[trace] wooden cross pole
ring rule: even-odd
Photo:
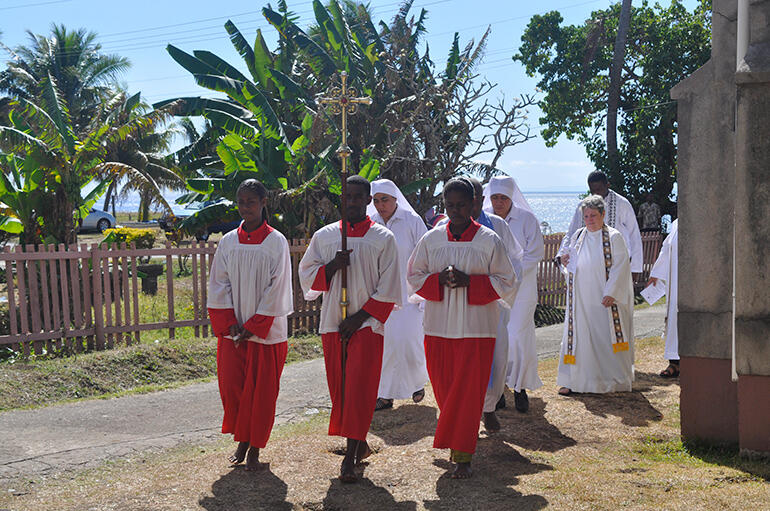
[[[344,70],[341,74],[341,86],[333,86],[328,89],[327,96],[319,98],[319,102],[324,105],[328,105],[331,113],[335,115],[341,115],[341,129],[342,143],[336,153],[341,160],[342,167],[341,178],[342,189],[341,194],[341,251],[347,251],[346,182],[348,175],[347,163],[352,151],[347,143],[347,116],[356,114],[359,104],[370,105],[373,100],[369,97],[357,97],[357,89],[347,86],[347,74]],[[340,303],[343,321],[347,316],[347,308],[349,304],[347,293],[347,267],[342,267],[341,272],[341,292]],[[344,408],[345,369],[347,356],[347,338],[342,341],[341,364],[341,377],[342,381],[341,398],[341,408]]]

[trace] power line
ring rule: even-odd
[[[30,4],[24,4],[13,6],[4,7],[0,7],[0,11],[28,8],[47,5],[65,3],[71,2],[73,0],[56,0],[54,1],[41,2]]]

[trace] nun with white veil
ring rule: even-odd
[[[538,300],[537,277],[537,265],[544,255],[544,241],[538,220],[512,177],[508,176],[494,176],[484,188],[484,211],[494,214],[504,219],[508,225],[512,234],[523,250],[521,283],[510,313],[508,328],[509,342],[507,380],[508,387],[514,390],[515,406],[518,411],[525,412],[530,408],[526,389],[533,390],[543,386],[538,374],[538,368],[534,316]]]
[[[420,305],[408,302],[406,292],[406,273],[409,258],[418,242],[427,231],[426,225],[420,216],[414,210],[398,187],[389,179],[379,179],[371,183],[372,202],[367,206],[367,213],[371,220],[386,227],[394,234],[398,248],[399,260],[404,294],[401,308],[393,311],[385,324],[384,345],[381,373],[376,411],[392,407],[394,399],[412,398],[415,403],[421,401],[424,396],[424,386],[428,379],[423,341],[423,313]]]

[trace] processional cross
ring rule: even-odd
[[[341,220],[342,234],[341,247],[342,251],[347,251],[346,182],[348,175],[347,167],[348,159],[352,153],[350,148],[347,144],[347,116],[356,114],[359,104],[371,105],[372,101],[371,97],[357,97],[357,89],[347,86],[347,74],[344,70],[341,74],[341,86],[333,86],[328,89],[327,96],[319,98],[320,104],[330,105],[330,112],[335,115],[341,115],[342,123],[341,129],[342,139],[341,145],[336,152],[342,163],[341,179],[342,183],[341,200]],[[343,319],[347,318],[347,307],[349,303],[347,297],[347,267],[343,267],[341,275],[342,282],[340,303]]]
[[[371,105],[372,101],[371,97],[357,97],[357,89],[347,86],[347,72],[341,71],[341,86],[333,86],[328,89],[327,96],[319,98],[319,102],[324,105],[329,105],[330,112],[334,115],[341,115],[342,123],[341,128],[342,142],[336,153],[341,160],[342,165],[341,180],[341,251],[347,251],[347,225],[346,212],[347,208],[346,183],[348,177],[347,164],[352,151],[347,143],[347,116],[356,114],[359,104]],[[340,298],[341,314],[343,321],[347,316],[347,308],[349,304],[347,293],[347,266],[342,266],[341,271],[341,294]],[[341,409],[344,411],[347,349],[348,339],[342,339],[341,362]]]

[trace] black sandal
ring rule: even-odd
[[[680,373],[679,364],[671,362],[668,367],[659,373],[659,376],[666,379],[678,377]]]
[[[393,407],[393,400],[391,399],[378,398],[376,402],[375,411],[378,411],[388,409]]]
[[[424,388],[413,393],[412,398],[412,399],[414,403],[418,403],[422,401],[423,400],[425,396],[425,392]]]

